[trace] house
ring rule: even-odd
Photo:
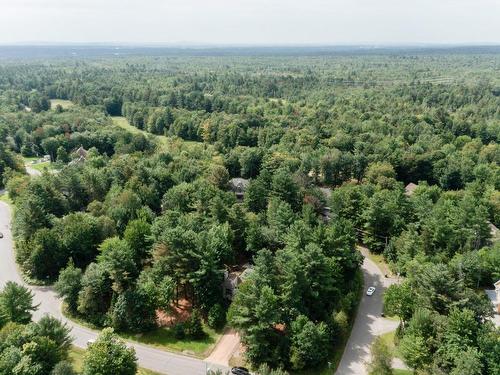
[[[491,301],[494,307],[494,311],[495,313],[492,319],[493,323],[498,327],[500,327],[500,280],[498,280],[498,281],[494,283],[495,290],[487,290],[485,291],[487,295]]]
[[[230,189],[234,192],[238,200],[242,200],[244,196],[244,194],[249,185],[250,181],[246,179],[242,178],[233,178],[229,180],[229,185]]]
[[[89,151],[85,150],[81,145],[75,152],[77,156],[81,159],[86,159],[87,157],[88,152]]]
[[[418,185],[411,182],[407,186],[406,184],[405,191],[405,195],[409,196],[413,195],[414,192],[418,186]]]
[[[223,296],[225,299],[232,300],[237,291],[239,286],[253,271],[252,265],[246,264],[242,268],[242,270],[238,270],[232,271],[226,270],[224,274],[223,291]]]
[[[500,233],[499,229],[493,224],[494,223],[488,222],[488,224],[490,228],[491,239],[493,243],[499,240],[500,238]]]
[[[496,311],[499,315],[500,313],[500,280],[499,280],[494,284],[495,288],[496,304]]]
[[[86,150],[81,146],[74,152],[75,158],[68,164],[72,165],[78,163],[83,162],[86,160],[88,153],[88,151]]]

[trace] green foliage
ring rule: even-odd
[[[70,329],[63,323],[49,316],[43,316],[38,323],[32,322],[26,325],[22,325],[17,323],[10,323],[0,330],[0,374],[5,375],[19,374],[50,375],[54,369],[67,358],[72,339],[69,335]]]
[[[207,323],[211,328],[218,329],[222,328],[225,324],[226,320],[226,314],[223,308],[220,304],[214,304],[210,309],[208,313]]]
[[[70,262],[67,267],[60,272],[58,280],[55,284],[54,287],[59,296],[63,298],[71,312],[76,312],[78,305],[78,294],[82,286],[82,273],[81,269],[75,267],[73,263],[74,262]]]
[[[111,281],[113,290],[118,293],[126,290],[138,274],[137,266],[135,262],[134,252],[127,241],[115,237],[113,238],[107,239],[99,246],[100,253],[97,259],[100,265],[106,273],[108,273]]]
[[[148,260],[150,254],[151,246],[151,233],[150,224],[144,220],[138,219],[129,222],[124,232],[124,238],[128,243],[134,254],[134,259],[137,265],[140,266]]]
[[[477,290],[488,287],[499,278],[499,246],[492,241],[489,223],[500,226],[498,84],[493,68],[498,61],[497,53],[427,51],[366,53],[304,56],[298,59],[281,54],[263,56],[129,57],[68,66],[64,59],[44,64],[0,64],[0,185],[6,184],[15,204],[13,224],[18,262],[27,276],[45,281],[58,280],[55,287],[73,313],[95,324],[128,331],[154,330],[156,309],[167,311],[184,298],[214,326],[222,325],[224,271],[240,272],[244,264],[253,264],[253,270],[244,273],[228,312],[229,322],[240,332],[250,364],[268,363],[271,368],[321,365],[332,344],[346,334],[358,300],[360,256],[354,245],[360,241],[385,258],[392,270],[407,278],[402,285],[388,288],[385,298],[386,313],[398,315],[404,323],[400,328],[403,351],[420,371],[447,373],[480,369],[486,374],[498,372],[497,332],[484,322],[491,313],[491,303]],[[46,154],[67,165],[55,174],[47,173],[34,180],[25,175],[19,153],[34,157]],[[251,179],[241,204],[227,186],[230,176]],[[21,354],[16,363],[18,373],[40,371],[37,362]],[[70,99],[74,106],[48,111],[48,98]],[[80,145],[88,151],[85,160],[67,163]],[[410,181],[419,185],[412,193],[402,190]],[[322,340],[324,327],[329,333],[329,343]],[[3,324],[17,332],[3,315]],[[467,348],[455,344],[463,338]]]
[[[415,302],[413,293],[410,284],[404,281],[402,284],[394,284],[385,290],[384,295],[384,311],[387,316],[398,316],[402,322],[408,322],[412,317],[415,307]]]
[[[74,369],[73,370],[73,366],[70,362],[64,361],[62,361],[57,364],[56,365],[50,374],[51,375],[76,375],[76,373]]]
[[[202,321],[200,313],[198,310],[193,310],[188,320],[184,324],[184,331],[187,336],[195,339],[199,339],[205,337],[205,333],[203,329]]]
[[[106,328],[101,333],[95,343],[89,346],[85,354],[82,373],[84,375],[113,375],[117,374],[128,375],[135,375],[137,371],[137,366],[135,352],[133,348],[127,348],[124,342],[119,339],[112,329]]]
[[[325,324],[320,322],[317,326],[305,316],[301,315],[291,323],[291,331],[292,335],[290,353],[290,360],[293,368],[299,370],[308,367],[315,367],[322,363],[327,359],[328,353],[329,333]]]
[[[0,309],[9,321],[17,323],[26,324],[31,321],[32,312],[36,311],[39,306],[33,305],[33,293],[27,288],[14,282],[10,281],[5,284],[3,289],[0,293]]]
[[[425,341],[421,336],[411,335],[405,335],[400,342],[399,349],[403,357],[406,364],[412,368],[417,369],[426,369],[429,365],[432,359],[432,355]]]
[[[103,266],[92,262],[87,268],[82,278],[81,283],[82,287],[78,295],[78,312],[84,315],[91,322],[97,325],[103,325],[105,315],[109,308],[110,304],[110,298],[112,293],[111,288],[111,282],[107,273]]]
[[[392,353],[387,345],[379,335],[374,341],[371,346],[371,361],[369,365],[369,375],[393,375],[392,364]]]

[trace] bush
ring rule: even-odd
[[[257,372],[260,375],[288,375],[290,374],[286,371],[281,369],[271,369],[268,364],[264,364],[260,366]]]
[[[349,319],[347,315],[344,311],[339,311],[341,312],[336,313],[333,319],[335,324],[338,329],[339,333],[344,337],[348,334],[349,328]]]
[[[203,338],[205,335],[200,314],[198,310],[193,310],[193,311],[190,317],[185,323],[185,335],[195,339]]]
[[[208,317],[208,324],[211,328],[218,329],[222,328],[225,324],[226,320],[226,315],[224,310],[220,304],[216,304],[209,310]]]
[[[392,366],[392,362],[393,356],[388,347],[380,336],[376,338],[371,347],[371,362],[369,366],[369,375],[393,375]]]
[[[175,338],[179,340],[181,340],[185,338],[185,328],[183,323],[179,323],[175,325],[174,325],[172,329],[173,329],[173,333]]]
[[[54,368],[50,374],[51,375],[76,375],[76,372],[75,372],[71,363],[66,361],[62,361],[57,364]]]

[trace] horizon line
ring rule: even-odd
[[[117,47],[129,47],[188,48],[288,48],[292,47],[299,48],[334,48],[338,47],[371,48],[398,48],[411,47],[415,48],[436,47],[500,47],[500,42],[363,42],[313,43],[234,43],[182,42],[138,42],[116,41],[90,42],[66,41],[20,41],[16,42],[0,42],[0,47],[70,47],[77,46],[82,47],[86,46]]]

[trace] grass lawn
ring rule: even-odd
[[[172,328],[163,327],[153,331],[141,334],[131,333],[115,332],[124,339],[136,342],[163,350],[173,352],[179,352],[200,358],[204,358],[209,355],[214,346],[222,335],[204,324],[204,330],[207,336],[200,340],[194,340],[186,338],[181,340],[175,338]],[[101,329],[87,322],[80,317],[74,316],[68,312],[66,307],[63,303],[63,315],[81,325],[96,331]]]
[[[141,133],[150,134],[133,126],[129,124],[128,120],[125,117],[121,116],[115,116],[117,117],[112,117],[112,120],[114,124],[132,133],[138,134]]]
[[[62,105],[60,106],[64,109],[67,109],[75,105],[69,100],[55,99],[51,99],[50,101],[51,105],[51,109],[55,109],[57,105]]]
[[[115,125],[120,127],[134,134],[138,134],[142,133],[146,136],[152,136],[159,141],[160,146],[165,150],[169,150],[174,149],[181,151],[194,151],[201,152],[206,149],[207,150],[212,151],[213,147],[212,145],[208,145],[202,142],[184,140],[180,138],[176,137],[172,137],[152,134],[144,130],[139,129],[131,125],[125,117],[121,116],[116,116],[111,118]]]
[[[214,346],[221,335],[204,324],[204,330],[206,334],[205,338],[196,340],[186,338],[181,340],[177,339],[174,335],[172,328],[163,327],[147,333],[141,334],[131,334],[119,333],[123,338],[169,351],[182,352],[189,355],[195,356],[199,358],[204,358],[209,355]]]
[[[25,163],[28,164],[32,161],[35,161],[40,159],[40,157],[29,157],[21,156]]]
[[[394,342],[395,331],[393,331],[384,334],[380,336],[382,339],[386,344],[392,353],[395,358],[403,359],[397,348]],[[393,371],[394,375],[408,375],[413,374],[413,371],[409,370],[399,369],[393,369]]]
[[[46,168],[49,170],[55,169],[55,164],[48,161],[39,163],[32,164],[32,161],[37,161],[41,159],[41,157],[23,157],[24,162],[26,166],[28,166],[33,169],[43,172]]]
[[[83,358],[85,351],[83,349],[73,346],[70,351],[69,358],[74,367],[74,368],[77,372],[81,372],[83,364]],[[138,372],[136,373],[139,375],[159,375],[159,373],[154,372],[150,370],[139,368]]]
[[[394,356],[394,357],[402,359],[401,358],[401,356],[394,342],[395,331],[392,331],[381,335],[382,340],[385,342],[388,347],[392,352]]]
[[[40,163],[34,164],[29,164],[30,167],[41,172],[46,168],[48,169],[52,169],[53,167],[50,162],[44,162]]]
[[[393,374],[396,375],[410,375],[414,374],[414,372],[410,370],[398,369],[393,369]]]
[[[8,192],[6,192],[0,195],[0,201],[2,201],[8,204],[8,205],[12,205],[13,203],[9,196]]]

